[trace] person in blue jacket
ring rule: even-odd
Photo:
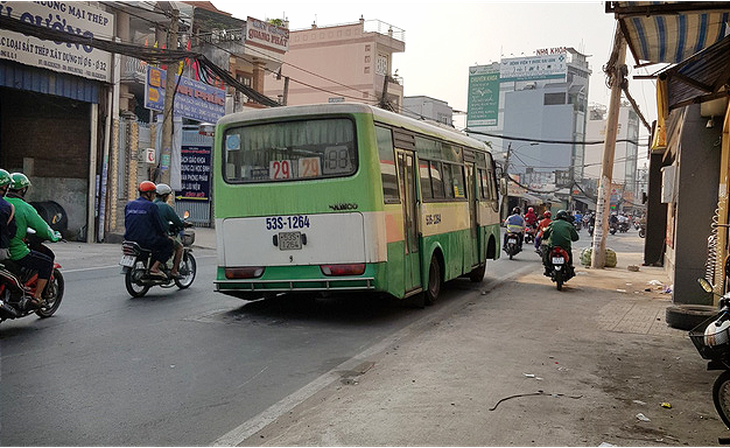
[[[168,237],[159,214],[158,206],[153,203],[156,193],[156,185],[150,181],[142,181],[138,188],[140,195],[138,199],[128,202],[125,208],[125,240],[136,242],[145,249],[151,250],[153,264],[150,269],[150,276],[167,278],[165,273],[160,270],[160,265],[168,260],[173,252],[173,241]]]

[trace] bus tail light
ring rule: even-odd
[[[338,264],[334,265],[320,265],[322,271],[325,275],[332,276],[360,275],[364,273],[365,269],[365,264]]]
[[[257,278],[261,276],[264,271],[264,267],[236,267],[234,268],[225,268],[225,275],[226,279],[242,279]]]

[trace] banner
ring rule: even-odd
[[[500,82],[500,76],[499,69],[493,66],[474,66],[469,68],[469,84],[467,118],[467,127],[478,126],[496,126],[498,123]]]
[[[202,122],[216,123],[225,113],[225,90],[220,89],[185,77],[180,78],[176,74],[176,84],[179,81],[175,97],[173,116],[182,117]],[[147,79],[145,93],[145,108],[163,113],[166,81],[166,71],[153,67],[147,66]]]

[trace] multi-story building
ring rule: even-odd
[[[413,118],[429,120],[444,124],[449,126],[453,126],[453,108],[449,106],[447,102],[426,96],[410,96],[403,98],[402,114]]]
[[[377,20],[367,21],[361,18],[357,23],[320,27],[314,24],[308,29],[291,31],[288,52],[283,56],[282,70],[266,82],[265,94],[273,98],[280,97],[283,104],[292,105],[341,102],[357,102],[369,104],[382,104],[398,112],[402,104],[403,88],[400,82],[392,72],[392,55],[405,50],[404,30]]]
[[[569,187],[583,176],[584,142],[589,78],[591,73],[586,56],[571,48],[563,47],[536,51],[536,56],[512,58],[505,58],[489,65],[469,67],[469,104],[467,114],[467,127],[474,137],[491,142],[495,153],[508,161],[509,172],[523,178],[540,180],[534,186],[536,190],[558,190],[564,186],[566,202],[572,196]]]
[[[629,103],[625,103],[620,106],[618,125],[617,142],[615,147],[612,183],[619,186],[617,194],[612,195],[612,205],[621,209],[633,209],[635,204],[640,201],[641,195],[638,173],[638,155],[639,121],[638,116]],[[605,107],[599,106],[592,106],[589,110],[586,126],[586,141],[604,141],[606,136],[606,128]],[[604,144],[594,144],[585,146],[584,169],[584,178],[598,180],[601,174]]]

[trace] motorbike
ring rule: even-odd
[[[595,226],[592,222],[588,224],[588,232],[590,236],[593,236]]]
[[[38,278],[37,272],[23,268],[10,260],[0,261],[0,322],[10,319],[18,319],[35,313],[39,318],[47,318],[52,316],[59,308],[63,298],[65,285],[60,264],[56,263],[54,257],[54,265],[48,282],[42,295],[43,302],[41,308],[31,307],[31,300],[36,290]],[[26,241],[30,247],[41,252],[52,252],[48,247],[41,243],[41,240],[34,236],[32,229],[28,229],[28,237]]]
[[[569,263],[570,257],[566,250],[560,247],[556,246],[551,248],[548,257],[547,273],[545,275],[550,277],[552,281],[556,283],[557,290],[561,292],[564,283],[574,276],[573,269]]]
[[[644,238],[646,237],[646,227],[644,224],[640,224],[639,230],[638,235],[639,233],[639,237]]]
[[[533,244],[537,233],[537,228],[534,226],[527,226],[526,229],[524,238],[524,242],[528,244]]]
[[[719,301],[718,314],[703,322],[689,332],[689,336],[702,358],[708,360],[707,370],[717,370],[722,372],[714,382],[712,392],[713,400],[717,413],[728,428],[730,428],[730,292],[723,295]],[[703,290],[711,294],[714,288],[704,279],[697,279]]]
[[[618,229],[618,223],[614,223],[609,223],[609,231],[611,235],[615,235]]]
[[[164,288],[169,288],[176,286],[180,289],[185,289],[191,286],[196,276],[197,265],[196,260],[192,253],[192,245],[195,240],[195,233],[190,224],[185,220],[185,227],[182,234],[183,253],[179,268],[179,277],[175,278],[170,275],[173,261],[172,257],[165,263],[161,265],[161,269],[165,276],[161,277],[150,275],[150,270],[153,264],[151,250],[141,247],[138,243],[131,241],[124,241],[122,245],[123,255],[119,263],[122,267],[126,290],[132,297],[137,298],[144,296],[152,287],[157,286]],[[189,216],[189,212],[185,212],[185,219]]]
[[[618,231],[622,233],[626,233],[630,228],[630,226],[628,222],[620,222],[617,227]]]
[[[512,232],[508,232],[507,234],[505,247],[504,248],[505,252],[509,255],[509,259],[512,260],[514,255],[518,254],[521,250],[519,243],[520,235],[516,233]]]

